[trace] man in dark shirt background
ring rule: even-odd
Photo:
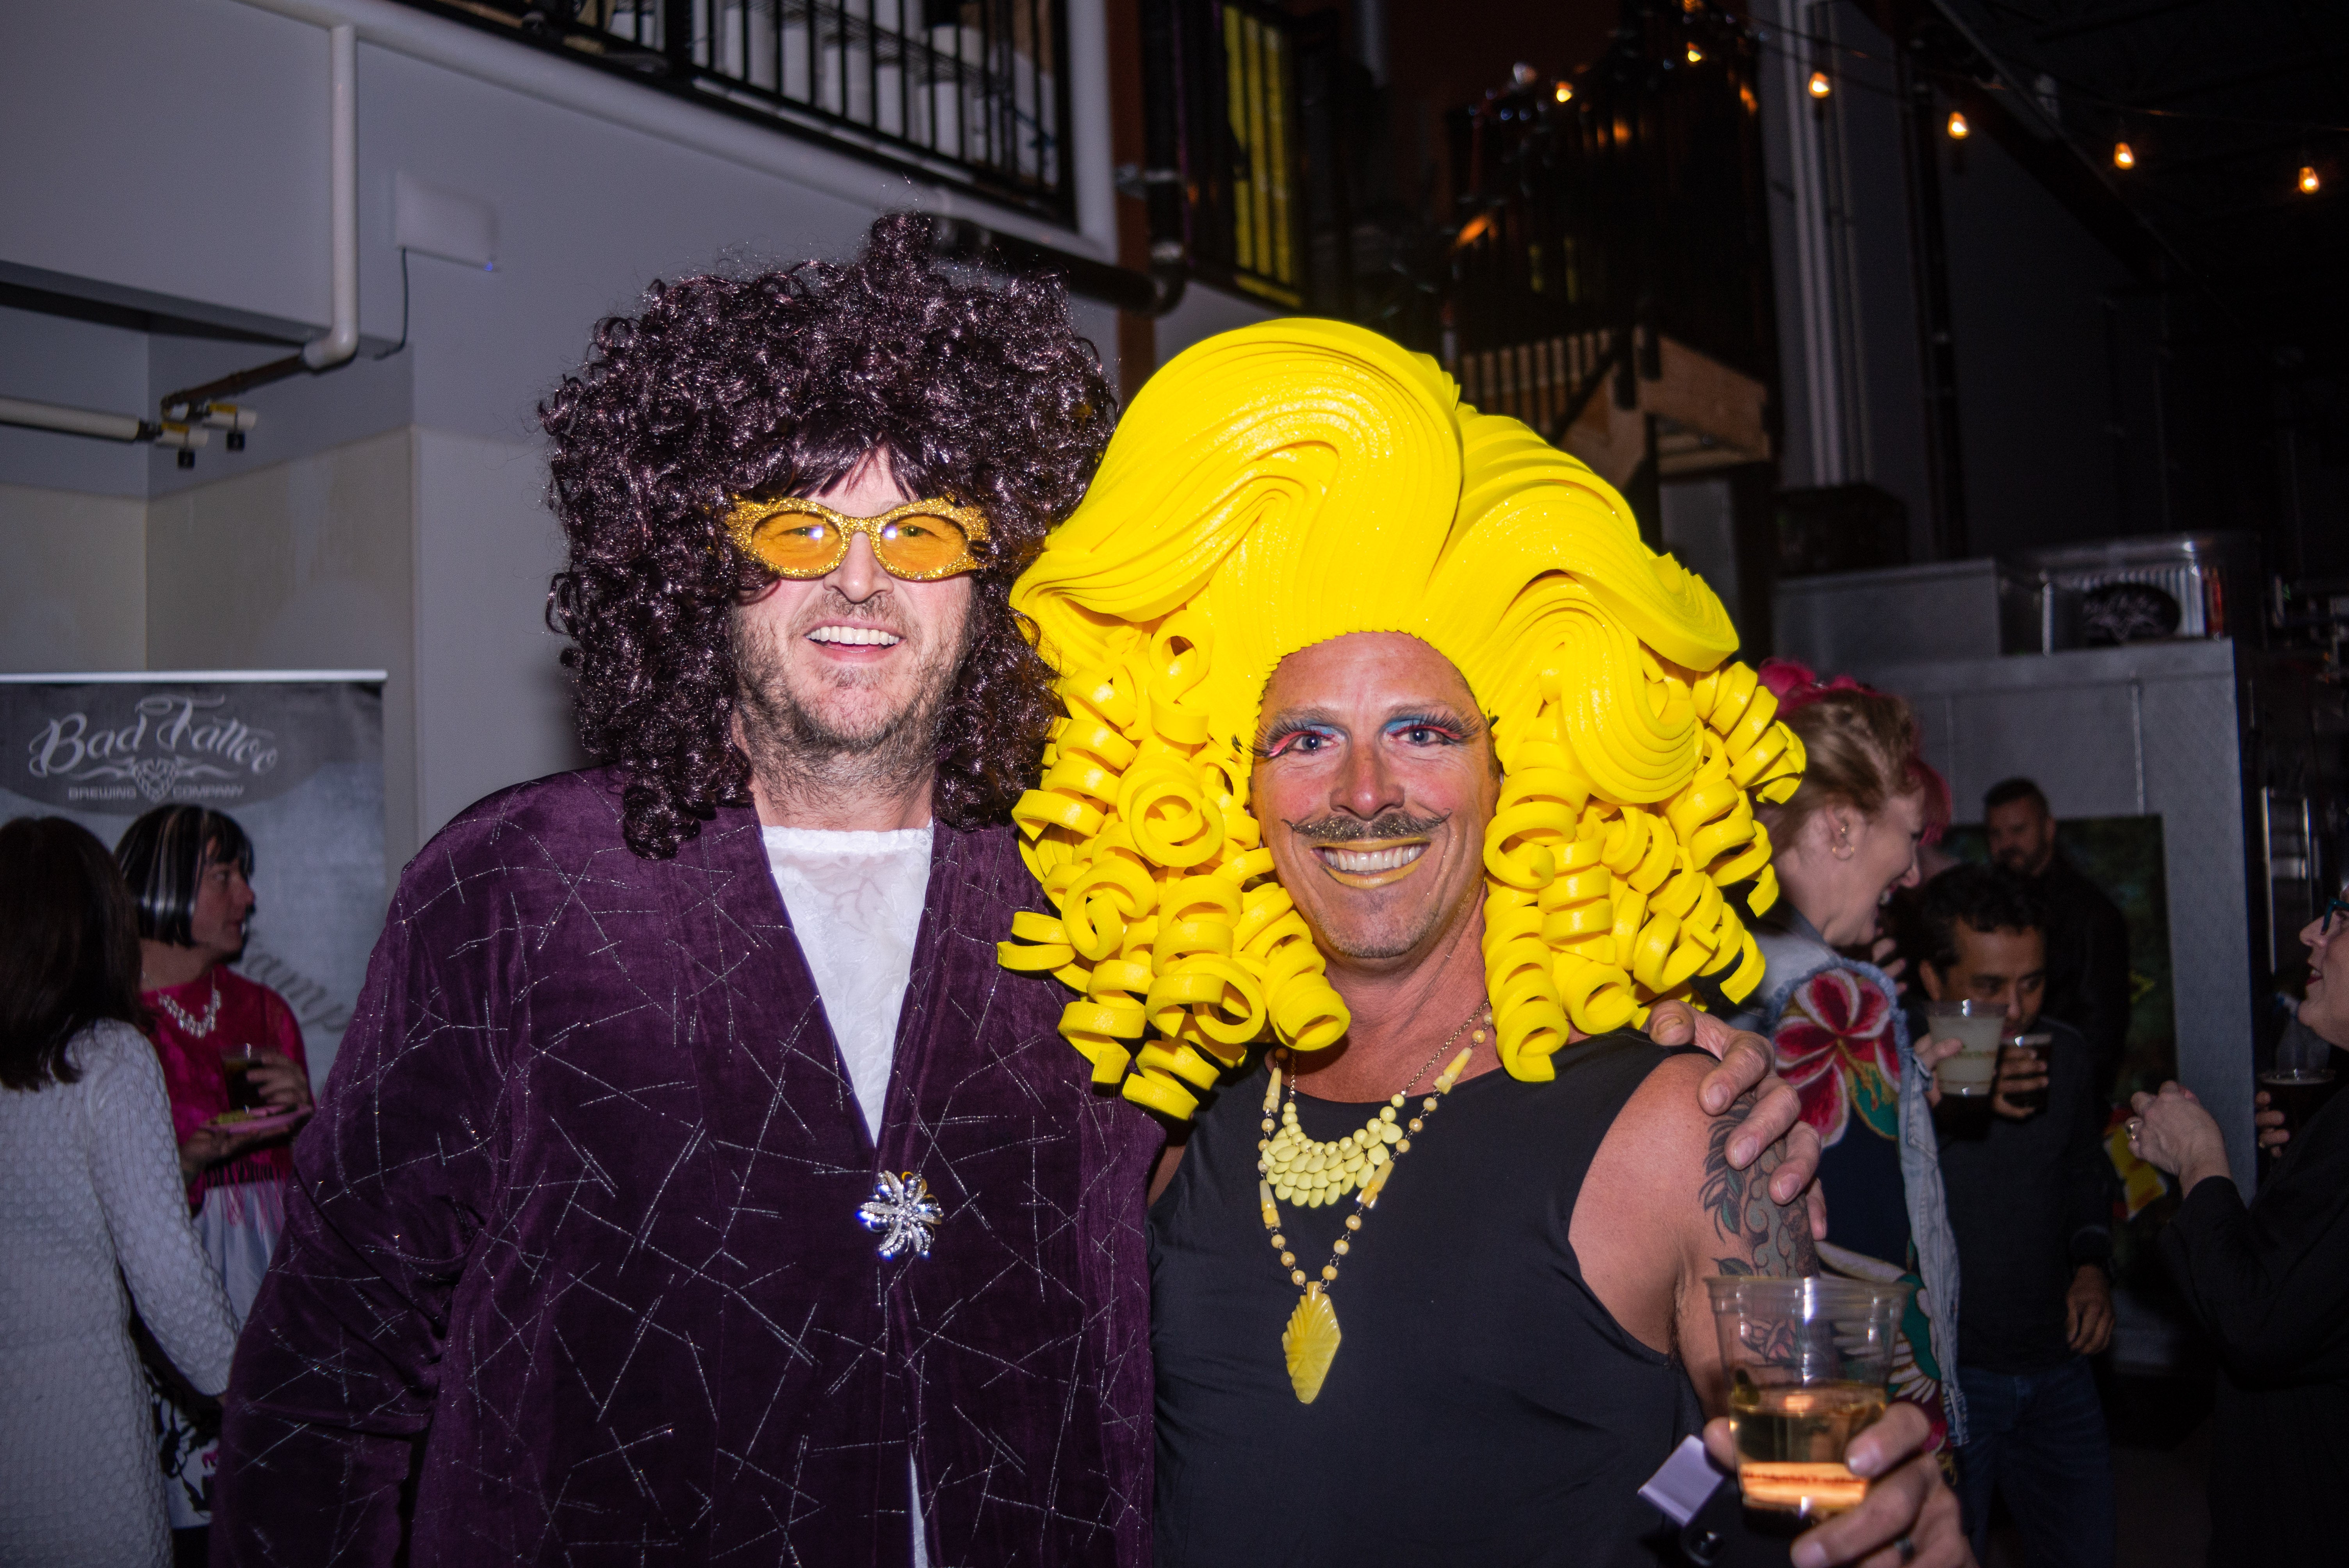
[[[2032,882],[1994,868],[1962,864],[1941,874],[1923,890],[1921,985],[1932,999],[1970,998],[2006,1009],[2008,1034],[2048,1033],[2044,1077],[2009,1052],[1986,1131],[1942,1133],[1940,1162],[1961,1263],[1960,1373],[1972,1434],[1960,1453],[1961,1497],[1977,1559],[1987,1562],[1992,1493],[2003,1494],[2033,1568],[2109,1568],[2115,1547],[2109,1439],[2087,1357],[2104,1349],[2111,1335],[2109,1168],[2101,1147],[2104,1103],[2092,1083],[2090,1050],[2075,1029],[2039,1016],[2046,978],[2042,911]],[[2044,1107],[2029,1105],[2030,1090],[2045,1084]]]
[[[1983,796],[1987,848],[1993,862],[2031,881],[2044,910],[2047,971],[2043,1014],[2075,1028],[2086,1040],[2094,1068],[2094,1087],[2099,1099],[2109,1101],[2125,1047],[2131,1009],[2127,926],[2121,912],[2105,893],[2056,850],[2056,824],[2044,794],[2030,778],[2012,778],[1994,786]]]

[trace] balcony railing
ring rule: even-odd
[[[1205,279],[1288,309],[1331,310],[1344,287],[1343,193],[1330,150],[1328,100],[1339,42],[1332,15],[1298,19],[1254,0],[1144,0],[1145,67],[1154,116],[1165,129],[1174,168],[1180,182],[1185,248],[1193,271]]]
[[[1461,220],[1449,299],[1461,356],[1609,333],[1617,346],[1667,335],[1746,376],[1768,378],[1775,364],[1775,325],[1755,81],[1755,46],[1738,28],[1651,17],[1619,35],[1608,56],[1568,82],[1526,80],[1453,119],[1454,171]]]
[[[1074,219],[1064,0],[404,0],[420,8],[494,27],[588,63],[901,169],[933,182],[964,188],[1068,223]]]

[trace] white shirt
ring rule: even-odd
[[[813,979],[870,1136],[878,1141],[897,1027],[926,893],[933,835],[931,828],[875,831],[830,830],[764,826],[761,833],[772,874]],[[914,1568],[927,1568],[917,1467],[911,1475]]]
[[[870,1136],[878,1140],[895,1037],[926,891],[932,841],[930,827],[888,831],[838,831],[768,826],[761,829],[770,866],[814,982]]]

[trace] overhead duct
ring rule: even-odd
[[[296,354],[164,396],[160,407],[166,420],[221,425],[223,412],[238,434],[253,425],[251,411],[227,407],[218,400],[302,373],[325,371],[351,361],[358,347],[359,325],[356,74],[356,28],[345,23],[328,28],[330,65],[329,137],[330,170],[331,316],[328,331],[309,342]]]

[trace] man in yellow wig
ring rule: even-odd
[[[1035,620],[1066,704],[1040,785],[1014,809],[1029,860],[1057,911],[1019,916],[1003,960],[1073,987],[1061,1028],[1102,1083],[1188,1127],[1163,1160],[1150,1216],[1158,1430],[1158,1563],[1636,1563],[1671,1531],[1640,1489],[1727,1395],[1702,1276],[1813,1272],[1809,1228],[1726,1157],[1736,1119],[1700,1106],[1701,1054],[1661,1052],[1630,1029],[1661,999],[1744,995],[1761,968],[1740,912],[1765,909],[1776,891],[1753,802],[1792,792],[1803,761],[1704,584],[1646,548],[1616,495],[1521,424],[1466,409],[1433,362],[1337,323],[1284,320],[1211,338],[1162,370],[1130,409],[1084,501],[1014,588],[1012,603]],[[1858,1507],[1800,1542],[1797,1561],[1965,1562],[1954,1506],[1904,1408],[1856,1441],[1853,1468],[1882,1476]]]

